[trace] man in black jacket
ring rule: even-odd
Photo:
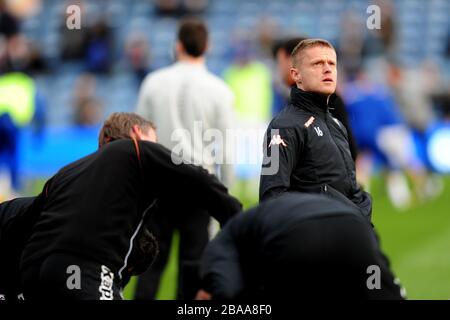
[[[25,197],[6,201],[0,204],[0,255],[1,259],[0,268],[0,300],[15,300],[20,298],[22,293],[20,286],[20,278],[19,267],[21,254],[28,237],[31,221],[29,221],[27,212],[31,211],[36,197]]]
[[[289,92],[292,86],[297,86],[290,73],[292,65],[291,53],[300,42],[306,39],[305,37],[294,37],[278,41],[275,45],[273,51],[274,56],[277,62],[277,68],[279,76],[286,88],[283,91],[283,95],[285,99],[283,107],[290,101]],[[340,96],[336,95],[335,99],[331,101],[333,104],[329,106],[330,111],[333,116],[341,122],[343,123],[348,134],[349,145],[353,160],[356,160],[357,154],[357,150],[356,143],[353,136],[352,131],[349,125],[347,109],[344,102]]]
[[[46,196],[50,179],[44,187],[43,193],[38,197],[27,197],[14,199],[0,203],[0,255],[1,259],[0,268],[0,299],[10,300],[23,299],[19,269],[22,252],[31,234],[33,227],[40,215],[40,211]],[[122,138],[143,138],[142,131],[143,127],[149,127],[147,138],[153,141],[156,139],[153,124],[134,114],[122,113],[113,113],[105,122],[99,136],[99,147],[108,142]],[[147,228],[147,221],[136,236],[133,242],[133,248],[129,260],[129,266],[124,274],[122,286],[125,286],[131,276],[143,273],[151,264],[158,252],[158,245],[154,237]]]
[[[148,125],[133,127],[132,140],[121,136],[104,138],[108,143],[95,152],[61,169],[47,184],[45,189],[37,198],[40,203],[40,213],[29,240],[22,255],[21,266],[22,281],[26,299],[119,299],[123,278],[129,270],[134,241],[149,213],[155,208],[157,201],[175,200],[184,203],[187,209],[192,206],[204,208],[223,225],[229,218],[240,210],[241,206],[239,202],[228,194],[226,189],[216,178],[200,167],[186,164],[175,165],[170,151],[158,144],[151,142],[155,138]]]
[[[355,165],[349,148],[347,131],[341,122],[331,115],[328,108],[335,97],[337,75],[335,50],[329,42],[319,39],[308,39],[300,42],[292,52],[292,64],[291,75],[297,86],[291,88],[291,103],[279,113],[271,122],[267,130],[263,164],[260,183],[260,201],[277,196],[286,191],[295,191],[319,193],[323,193],[357,207],[366,218],[370,221],[372,208],[370,196],[362,190],[356,181]]]
[[[50,179],[45,185],[41,194],[37,197],[26,197],[13,199],[0,204],[0,255],[1,259],[0,268],[0,299],[11,300],[24,299],[19,270],[21,256],[34,226],[40,215],[43,204],[47,195]],[[111,141],[123,138],[131,138],[156,140],[153,124],[134,114],[122,113],[113,113],[105,122],[99,136],[99,147]],[[131,276],[141,274],[150,266],[158,252],[158,245],[154,237],[147,228],[147,221],[137,234],[133,242],[133,249],[130,255],[128,266],[123,278],[122,287],[126,285]],[[144,136],[142,130],[148,126],[148,135]]]
[[[403,294],[381,251],[371,225],[354,206],[349,206],[337,200],[322,195],[288,192],[276,198],[266,201],[256,207],[234,217],[227,224],[208,245],[204,254],[201,267],[201,275],[203,282],[203,290],[197,295],[198,299],[280,298],[284,300],[317,299],[403,299]]]

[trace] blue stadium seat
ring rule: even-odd
[[[228,1],[218,0],[214,0],[216,1],[211,1],[211,3],[209,7],[211,12],[226,13],[231,13],[236,12],[236,9],[238,5],[239,1],[233,0]]]

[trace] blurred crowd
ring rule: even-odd
[[[293,37],[325,37],[329,33],[319,32],[327,22],[322,19],[312,22],[317,28],[301,28],[304,22],[296,20],[295,11],[284,19],[283,14],[293,8],[301,14],[302,10],[314,12],[340,6],[341,1],[327,1],[322,5],[301,1],[275,1],[260,16],[252,16],[252,10],[258,11],[261,4],[255,1],[189,0],[130,0],[132,22],[122,19],[122,10],[129,9],[125,1],[104,1],[0,0],[0,185],[8,181],[13,190],[20,191],[20,170],[17,166],[17,140],[5,137],[15,137],[22,128],[32,127],[38,142],[46,127],[61,124],[77,126],[97,126],[111,111],[132,111],[140,84],[148,73],[171,63],[173,59],[173,27],[181,17],[194,15],[208,21],[212,40],[207,62],[211,69],[225,80],[235,94],[235,109],[239,122],[251,127],[265,127],[275,113],[284,107],[289,92],[279,68],[285,61],[277,50],[281,42]],[[401,209],[439,194],[442,183],[435,173],[450,172],[449,152],[430,158],[430,142],[437,132],[444,132],[437,149],[449,148],[450,108],[450,25],[447,14],[443,33],[438,35],[443,49],[411,59],[401,47],[404,25],[400,26],[401,13],[396,5],[409,1],[370,1],[381,8],[381,29],[369,30],[366,26],[366,8],[369,2],[360,1],[358,5],[344,0],[345,8],[329,17],[338,24],[333,38],[329,39],[337,49],[339,74],[338,91],[345,104],[358,152],[357,163],[359,180],[366,189],[370,189],[370,177],[377,172],[382,172],[393,204]],[[65,10],[70,4],[80,7],[81,29],[68,29],[65,21],[75,13]],[[48,37],[45,21],[35,18],[49,16],[47,11],[57,11],[59,20],[50,23],[56,31],[55,37]],[[65,87],[50,85],[63,74],[70,73],[75,80]],[[247,168],[238,174],[244,182],[259,179],[258,165],[255,173]],[[228,25],[235,17],[222,18],[235,12],[228,7],[234,5],[243,10],[236,25]],[[118,107],[113,107],[118,91],[130,92]],[[431,1],[423,6],[440,5],[444,11],[450,7],[447,1]],[[410,44],[418,48],[429,46],[427,39]],[[258,189],[250,183],[241,192]],[[104,86],[116,79],[117,86]],[[68,99],[53,99],[63,93]],[[255,152],[261,152],[260,146],[254,146]],[[256,196],[250,191],[249,198]]]

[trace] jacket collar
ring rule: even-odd
[[[323,116],[327,113],[330,106],[332,106],[334,101],[336,97],[336,94],[332,94],[329,99],[329,100],[327,105],[327,96],[316,93],[308,92],[302,90],[295,86],[294,85],[291,89],[290,99],[293,105],[300,108],[316,114],[323,115]]]

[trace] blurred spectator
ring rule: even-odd
[[[13,15],[8,11],[5,2],[5,0],[0,0],[0,36],[4,36],[7,38],[17,34],[19,31],[19,20]]]
[[[36,124],[36,131],[38,139],[42,137],[42,132],[45,122],[45,105],[42,97],[37,91],[34,80],[30,77],[23,73],[15,72],[10,72],[0,76],[0,161],[5,163],[10,174],[12,188],[17,191],[20,187],[17,149],[18,137],[20,130],[32,124]]]
[[[79,76],[77,80],[74,88],[73,97],[73,112],[74,116],[73,120],[74,124],[79,125],[86,126],[98,124],[101,122],[102,114],[102,106],[101,102],[97,99],[95,95],[96,89],[96,82],[95,78],[92,74],[86,73]]]
[[[15,14],[18,13],[25,15],[27,7],[36,1],[6,1],[0,0],[0,72],[20,71],[22,72],[39,71],[45,68],[45,64],[41,57],[40,53],[37,47],[30,42],[24,35],[20,33],[20,28],[19,21]],[[15,15],[10,11],[14,9]],[[25,12],[20,12],[19,8],[20,9]],[[23,7],[19,6],[20,3]]]
[[[131,69],[134,74],[136,79],[139,86],[147,74],[152,71],[151,66],[150,46],[145,35],[141,33],[134,33],[129,35],[126,41],[125,50],[125,55],[128,63]]]
[[[18,177],[18,154],[17,150],[18,146],[18,140],[19,128],[13,121],[9,112],[5,110],[0,110],[0,202],[9,198],[12,191],[12,189],[18,189],[19,182]]]
[[[69,29],[66,24],[68,18],[71,14],[64,11],[60,27],[60,35],[59,39],[60,55],[63,60],[81,60],[84,58],[87,47],[87,34],[88,28],[86,16],[87,18],[86,4],[81,0],[75,0],[73,1],[66,1],[66,5],[63,7],[65,8],[70,5],[76,5],[80,8],[81,22],[81,29]]]
[[[258,136],[262,137],[270,118],[273,98],[272,93],[272,82],[270,69],[265,64],[260,62],[255,59],[255,53],[252,44],[252,39],[249,34],[238,31],[233,41],[231,52],[232,64],[224,70],[223,76],[225,81],[230,87],[236,97],[235,104],[235,108],[237,116],[237,127],[244,132],[254,133],[258,132]],[[244,203],[252,204],[257,197],[260,170],[262,162],[262,154],[260,149],[261,143],[243,138],[237,141],[237,162],[236,169],[239,180],[236,185],[237,191],[240,193]]]
[[[60,52],[62,60],[72,60],[79,61],[83,60],[87,71],[95,73],[109,73],[112,64],[113,40],[113,36],[111,28],[107,22],[106,16],[97,16],[88,11],[84,1],[80,0],[66,2],[67,6],[72,5],[77,5],[80,9],[81,24],[80,29],[69,29],[66,24],[67,20],[73,13],[64,12],[62,23],[60,29]]]
[[[185,15],[189,15],[202,14],[207,8],[210,0],[154,0],[155,7],[157,15],[168,16],[174,16],[179,17]]]
[[[388,58],[394,57],[397,44],[397,30],[394,18],[395,13],[393,1],[385,0],[376,0],[373,4],[380,6],[381,18],[381,28],[379,29],[368,30],[368,35],[365,40],[363,50],[363,57],[378,57],[382,56]]]
[[[30,61],[31,56],[30,55],[30,49],[24,35],[18,34],[9,39],[8,44],[8,60],[11,65],[11,69],[17,71],[25,71]]]
[[[209,4],[209,0],[183,0],[182,2],[186,14],[199,14],[204,13],[204,12],[207,8]]]
[[[442,122],[450,124],[450,87],[445,91],[443,91],[439,93],[435,93],[432,97],[433,101],[436,106],[436,108],[439,112],[440,117],[439,118]]]
[[[8,11],[17,18],[22,20],[30,17],[38,13],[41,9],[41,0],[1,0]]]
[[[426,77],[423,69],[417,68],[410,68],[406,69],[397,63],[390,63],[387,71],[388,75],[388,82],[391,87],[392,88],[403,115],[408,125],[420,133],[425,131],[434,120],[434,113],[431,98],[432,92],[428,92],[429,88],[426,87],[425,81]]]
[[[182,14],[181,5],[181,1],[179,0],[154,0],[155,9],[157,14],[162,16],[167,15],[174,16],[178,16]]]
[[[255,123],[267,122],[271,115],[272,96],[271,83],[271,75],[268,67],[254,58],[255,54],[252,47],[251,39],[245,35],[238,35],[231,50],[232,64],[224,70],[224,79],[230,86],[236,97],[236,103],[235,103],[237,114],[241,120]]]
[[[364,34],[365,22],[353,12],[349,11],[344,16],[342,20],[340,36],[337,48],[337,52],[339,59],[339,71],[342,78],[352,78],[362,66],[363,51],[364,43]]]
[[[88,73],[84,73],[79,76],[76,81],[74,88],[74,99],[75,105],[83,100],[84,100],[95,96],[96,86],[96,80],[94,76],[92,74]]]
[[[444,63],[444,68],[437,64],[430,61],[425,61],[425,72],[422,77],[425,83],[426,91],[430,93],[436,116],[435,115],[434,122],[428,128],[424,135],[425,137],[425,147],[421,151],[429,166],[433,172],[442,173],[450,173],[450,76],[449,72],[450,62],[450,51],[448,51],[447,59]],[[436,189],[436,185],[442,189],[443,183],[442,178],[438,183],[428,184]],[[450,33],[447,34],[448,44],[448,49],[450,49]]]
[[[112,42],[112,31],[105,19],[101,18],[93,23],[94,24],[87,29],[87,34],[85,58],[85,62],[87,66],[87,71],[97,73],[108,73],[110,70],[112,62],[112,53],[113,49]]]
[[[76,109],[76,112],[74,116],[75,120],[75,124],[81,126],[88,126],[97,125],[101,122],[102,118],[102,104],[98,99],[94,98],[88,98],[81,101],[80,102]]]
[[[257,44],[258,48],[257,58],[270,65],[272,64],[272,51],[278,31],[278,25],[275,20],[274,20],[269,17],[265,17],[259,21],[256,27],[257,29]]]
[[[411,68],[406,68],[397,63],[390,63],[388,73],[388,81],[394,93],[396,100],[400,107],[403,115],[407,124],[411,130],[414,140],[417,154],[423,164],[420,169],[414,168],[415,173],[413,177],[415,187],[419,189],[418,195],[421,199],[425,199],[430,196],[433,196],[440,191],[426,186],[431,184],[428,162],[426,150],[428,141],[428,134],[431,127],[436,124],[436,118],[433,106],[432,95],[436,93],[443,88],[437,67],[431,63],[425,63],[420,66]],[[437,179],[434,179],[433,184],[438,185]]]
[[[32,74],[34,74],[46,72],[49,70],[48,65],[45,58],[42,53],[41,48],[34,42],[29,41],[29,54],[30,58],[28,67],[28,71]]]
[[[19,71],[31,74],[47,71],[47,65],[38,47],[28,39],[21,32],[9,37],[4,45],[6,45],[4,54],[5,54],[4,60],[0,58],[0,71],[5,72]]]
[[[158,125],[158,141],[188,162],[201,165],[209,171],[218,175],[227,187],[233,183],[233,168],[232,161],[233,142],[228,139],[228,131],[233,128],[234,120],[232,92],[222,80],[207,70],[205,57],[209,42],[208,29],[201,20],[186,20],[181,23],[178,29],[175,51],[178,62],[149,74],[141,86],[136,112]],[[155,297],[163,270],[169,256],[173,232],[176,228],[180,234],[178,290],[178,299],[192,300],[199,288],[197,267],[202,253],[209,239],[208,228],[210,217],[206,211],[193,208],[184,208],[183,212],[173,204],[163,202],[163,206],[167,211],[163,210],[151,217],[152,231],[159,240],[160,253],[153,266],[139,278],[135,299],[151,299]],[[215,131],[213,137],[206,136]]]
[[[401,209],[405,208],[412,204],[412,197],[405,174],[414,182],[414,189],[416,197],[420,199],[423,195],[424,179],[425,173],[423,163],[417,156],[412,133],[405,122],[390,90],[385,85],[372,83],[362,70],[352,82],[348,83],[344,90],[345,101],[348,107],[349,117],[358,147],[361,153],[357,162],[358,178],[364,187],[369,190],[369,179],[374,170],[376,165],[381,166],[386,174],[388,195],[395,206]]]
[[[295,83],[290,74],[291,64],[291,53],[298,43],[307,38],[303,36],[285,38],[275,41],[272,50],[272,55],[276,62],[276,71],[274,78],[274,101],[272,111],[272,115],[275,115],[283,109],[290,99],[290,89]]]

